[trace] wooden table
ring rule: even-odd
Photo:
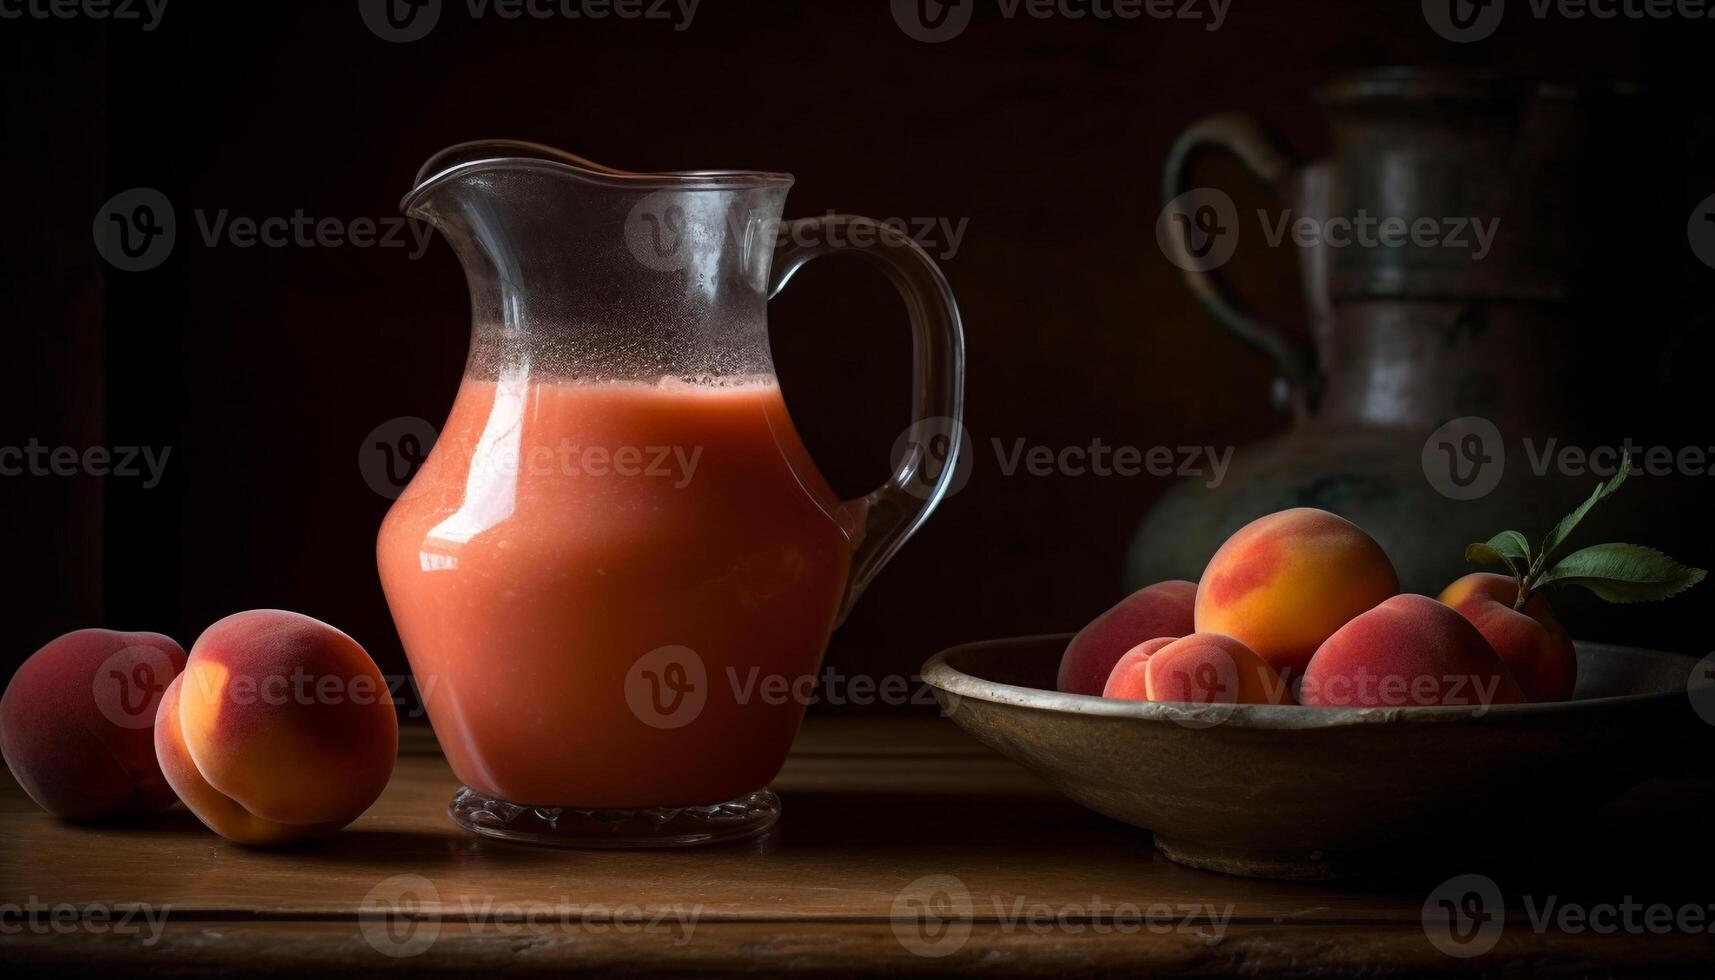
[[[1423,909],[1447,874],[1373,885],[1284,883],[1231,878],[1173,866],[1154,853],[1147,835],[1083,810],[938,718],[821,718],[809,721],[777,786],[786,807],[781,825],[747,844],[658,852],[568,852],[499,845],[459,833],[443,813],[456,782],[425,728],[407,730],[393,783],[371,812],[333,839],[287,851],[246,850],[217,838],[179,810],[142,829],[97,829],[60,824],[38,811],[8,778],[0,795],[0,958],[30,971],[91,974],[320,976],[326,973],[595,974],[801,973],[815,975],[968,973],[995,976],[1145,975],[1152,973],[1295,975],[1481,974],[1708,975],[1715,959],[1709,919],[1715,892],[1707,834],[1715,784],[1692,773],[1650,782],[1592,819],[1529,842],[1513,860],[1446,870],[1487,875],[1505,906],[1474,934],[1487,953],[1463,959],[1432,944]],[[1561,910],[1622,913],[1630,900],[1637,929],[1609,934],[1567,928]],[[1651,914],[1682,916],[1666,933],[1650,933]],[[1553,900],[1556,918],[1541,927],[1532,921]],[[1690,929],[1687,908],[1703,910],[1703,925]]]

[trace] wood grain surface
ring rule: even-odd
[[[781,824],[761,840],[681,851],[558,851],[487,843],[456,830],[443,811],[457,784],[426,728],[407,728],[394,781],[370,813],[330,840],[279,852],[239,848],[211,834],[180,809],[138,828],[85,827],[60,823],[39,812],[9,778],[0,792],[0,949],[10,964],[62,973],[305,975],[354,972],[680,975],[717,973],[1071,975],[1217,974],[1316,975],[1496,974],[1705,975],[1714,958],[1711,863],[1695,817],[1715,802],[1715,785],[1693,773],[1652,781],[1589,820],[1523,842],[1505,859],[1473,857],[1468,865],[1364,883],[1312,884],[1235,879],[1173,866],[1152,851],[1148,835],[1087,812],[939,719],[813,718],[776,785],[785,807]],[[1496,884],[1503,906],[1487,910],[1494,948],[1469,959],[1440,952],[1425,925],[1425,902],[1454,874],[1482,874]]]

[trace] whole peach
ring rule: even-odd
[[[1576,685],[1578,666],[1573,644],[1541,593],[1531,595],[1522,610],[1512,608],[1518,596],[1517,582],[1511,576],[1482,572],[1465,575],[1448,586],[1438,598],[1474,625],[1510,670],[1528,699],[1534,702],[1570,700]]]
[[[185,666],[186,654],[175,640],[157,633],[83,629],[57,637],[28,658],[9,682],[0,701],[0,754],[26,793],[46,811],[64,819],[97,820],[141,816],[169,808],[177,799],[164,777],[153,752],[153,725],[164,691]]]
[[[218,834],[240,843],[264,845],[287,843],[333,832],[358,817],[377,799],[389,780],[397,753],[398,730],[389,692],[375,663],[355,640],[328,624],[294,612],[257,610],[232,615],[211,625],[194,644],[184,672],[163,698],[156,728],[156,748],[164,774],[193,813]]]
[[[1177,641],[1178,637],[1160,637],[1143,642],[1125,653],[1116,664],[1105,684],[1100,696],[1107,698],[1144,701],[1148,700],[1146,667],[1150,657],[1164,647]]]
[[[1518,704],[1525,698],[1510,672],[1476,628],[1449,607],[1426,596],[1407,594],[1391,598],[1347,623],[1324,642],[1305,669],[1299,692],[1300,704],[1318,706],[1405,706]]]
[[[1181,580],[1169,580],[1150,585],[1135,592],[1091,621],[1068,644],[1058,671],[1056,686],[1062,692],[1092,695],[1101,695],[1109,676],[1120,658],[1141,642],[1160,637],[1180,637],[1192,632],[1197,584]]]
[[[1262,657],[1234,638],[1218,634],[1198,632],[1174,641],[1155,651],[1145,666],[1148,700],[1156,702],[1188,702],[1208,704],[1293,704],[1286,682]]]
[[[1334,514],[1311,508],[1294,508],[1259,518],[1230,536],[1211,559],[1198,586],[1195,616],[1196,631],[1217,633],[1236,638],[1289,678],[1303,669],[1322,642],[1356,616],[1399,592],[1397,574],[1380,546],[1358,526]]]

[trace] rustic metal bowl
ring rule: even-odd
[[[923,674],[952,720],[978,739],[1041,775],[1073,800],[1109,817],[1153,831],[1156,848],[1174,862],[1227,873],[1270,878],[1327,878],[1398,870],[1507,846],[1511,832],[1543,829],[1548,823],[1588,813],[1715,734],[1715,684],[1690,656],[1609,645],[1578,644],[1580,679],[1574,701],[1517,706],[1332,709],[1289,706],[1151,704],[1060,693],[1051,689],[1068,634],[971,643],[939,653],[925,664]]]

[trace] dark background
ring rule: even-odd
[[[167,631],[187,646],[215,618],[257,605],[300,609],[354,634],[390,673],[405,668],[374,571],[373,537],[390,501],[369,489],[357,463],[366,434],[396,416],[444,419],[464,358],[468,310],[464,280],[443,241],[412,262],[405,249],[204,247],[191,212],[390,218],[421,161],[447,144],[495,136],[542,141],[624,169],[753,168],[794,172],[788,216],[838,212],[969,221],[962,247],[942,264],[962,304],[969,350],[968,426],[978,444],[973,476],[883,573],[832,642],[829,661],[844,672],[910,673],[933,651],[970,639],[1075,628],[1121,596],[1121,562],[1133,527],[1171,479],[1001,475],[990,439],[1055,446],[1241,444],[1281,431],[1289,420],[1270,398],[1271,364],[1212,325],[1154,242],[1162,157],[1183,127],[1213,112],[1243,107],[1272,120],[1305,152],[1324,153],[1330,138],[1308,90],[1347,69],[1400,64],[1473,66],[1577,80],[1635,78],[1671,102],[1686,129],[1705,125],[1713,21],[1540,21],[1516,10],[1491,40],[1455,46],[1430,31],[1415,0],[1235,0],[1219,32],[1187,21],[1002,18],[983,0],[969,29],[950,43],[922,44],[900,31],[885,0],[702,2],[688,31],[657,21],[472,18],[454,1],[424,40],[387,44],[363,25],[353,0],[264,6],[172,0],[157,30],[56,20],[0,20],[8,226],[1,240],[7,382],[0,394],[0,445],[172,446],[164,483],[88,477],[2,477],[5,671],[57,633],[88,625]],[[910,349],[902,309],[885,282],[858,262],[814,264],[769,310],[777,363],[797,425],[835,488],[852,497],[879,483],[906,412]],[[136,274],[111,269],[92,247],[91,220],[108,197],[136,186],[160,189],[178,210],[178,245],[164,266]],[[1243,250],[1230,270],[1254,304],[1302,326],[1302,303],[1290,249]],[[1216,162],[1206,182],[1232,190],[1242,210],[1268,203],[1235,165]],[[1682,316],[1650,281],[1636,283],[1640,321]],[[1707,632],[1676,638],[1685,650],[1708,649]],[[1690,274],[1715,277],[1678,250]]]

